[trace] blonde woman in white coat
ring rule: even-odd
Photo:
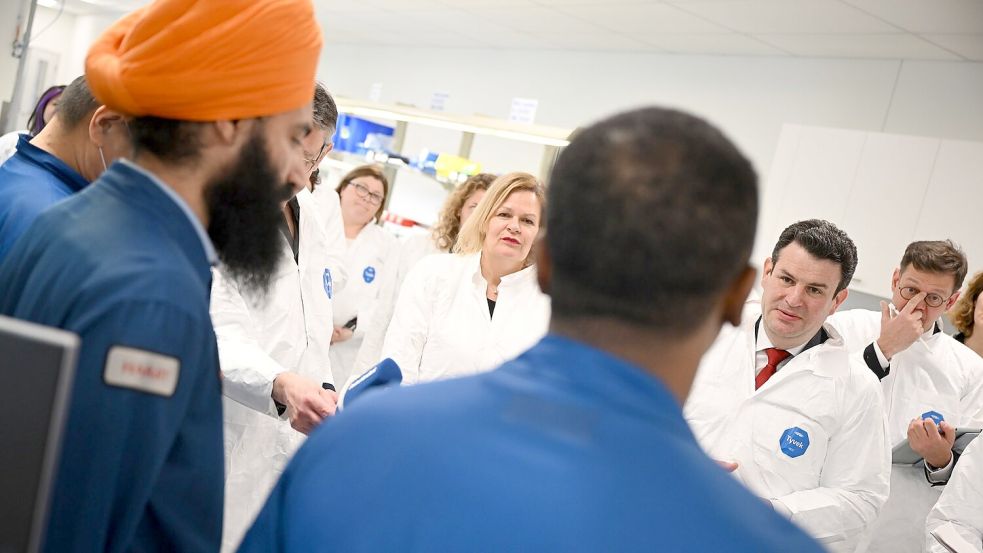
[[[431,233],[411,237],[400,244],[396,271],[389,271],[382,277],[380,296],[371,321],[372,327],[367,329],[355,363],[355,373],[360,374],[381,360],[380,355],[384,341],[402,285],[409,272],[420,260],[429,255],[450,252],[456,243],[463,224],[474,211],[496,177],[488,173],[480,173],[470,177],[448,196],[440,212],[439,218]]]
[[[422,260],[412,269],[404,282],[384,344],[381,358],[392,357],[403,371],[403,383],[410,384],[472,374],[489,370],[529,348],[546,334],[550,312],[549,299],[538,289],[531,251],[544,223],[545,199],[542,185],[530,174],[510,173],[497,178],[462,229],[455,247],[456,253],[430,256]]]
[[[366,328],[371,327],[371,320],[379,297],[382,279],[397,268],[398,240],[375,223],[383,211],[389,188],[388,180],[378,167],[371,165],[356,167],[343,177],[337,186],[346,241],[344,264],[348,277],[346,286],[334,296],[334,330],[331,349],[332,368],[338,383],[342,385],[352,376],[356,356],[362,343]]]

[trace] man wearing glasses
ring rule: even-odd
[[[306,435],[335,410],[336,399],[328,350],[332,332],[333,271],[341,260],[329,258],[325,228],[306,184],[314,179],[313,172],[331,146],[330,138],[337,123],[337,109],[329,93],[318,83],[314,92],[312,129],[301,141],[307,174],[294,178],[293,196],[282,205],[280,258],[266,298],[252,292],[222,266],[214,270],[210,310],[217,338],[222,376],[225,468],[225,496],[222,552],[235,549],[290,457]]]
[[[947,482],[958,455],[952,451],[956,427],[983,427],[983,359],[941,330],[940,318],[956,301],[967,270],[965,254],[949,240],[912,242],[906,249],[899,265],[892,275],[892,303],[881,302],[881,311],[853,310],[839,313],[830,318],[834,327],[841,331],[848,346],[881,379],[890,442],[893,447],[907,439],[914,451],[923,457],[924,463],[913,465],[892,464],[890,497],[871,535],[871,551],[922,551],[924,518],[941,493],[941,486]]]

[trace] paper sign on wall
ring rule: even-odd
[[[374,83],[370,86],[369,95],[369,100],[375,102],[381,101],[382,91],[382,83]]]
[[[436,111],[445,111],[447,102],[449,98],[450,94],[448,92],[438,91],[434,91],[431,97],[430,105],[430,109]]]
[[[534,123],[535,116],[538,105],[538,99],[522,98],[513,98],[509,117],[509,121],[514,122],[530,124]]]

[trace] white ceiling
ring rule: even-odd
[[[971,61],[983,61],[983,0],[493,0],[314,0],[328,44],[344,44],[470,48],[620,51],[653,53]],[[69,11],[92,13],[99,3],[127,9],[147,3],[143,0],[65,0]]]

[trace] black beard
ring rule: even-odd
[[[227,272],[247,293],[266,295],[279,260],[282,246],[279,225],[283,217],[280,204],[290,196],[291,187],[287,184],[276,186],[277,180],[259,126],[242,150],[240,157],[224,174],[210,182],[205,189],[205,200],[209,215],[208,233]]]

